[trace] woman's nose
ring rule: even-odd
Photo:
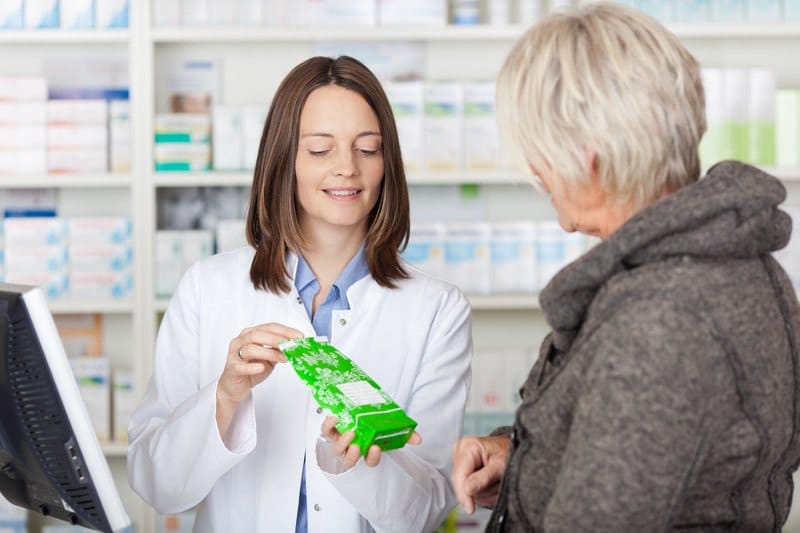
[[[346,177],[354,176],[358,174],[358,167],[355,160],[355,153],[350,150],[342,150],[338,153],[342,154],[337,162],[336,175]]]

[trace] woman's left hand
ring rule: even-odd
[[[337,417],[328,415],[322,425],[321,432],[323,436],[333,442],[333,450],[336,455],[342,457],[346,467],[348,469],[355,465],[361,455],[360,447],[356,444],[351,445],[355,436],[352,431],[346,431],[343,435],[336,429]],[[382,452],[380,447],[373,444],[369,449],[364,458],[366,464],[371,467],[375,467],[379,464]],[[415,445],[420,444],[422,440],[420,435],[415,430],[409,439],[408,444]]]

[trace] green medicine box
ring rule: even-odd
[[[350,430],[356,434],[352,444],[358,444],[363,456],[372,444],[377,444],[383,451],[401,448],[406,444],[417,424],[370,377],[351,360],[328,342],[312,337],[301,339],[294,339],[281,342],[278,346],[292,366],[299,377],[311,391],[314,398],[325,413],[336,416],[338,420],[336,427],[340,433]]]

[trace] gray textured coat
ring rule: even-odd
[[[732,161],[715,165],[705,178],[670,195],[634,215],[617,232],[559,273],[541,294],[541,304],[552,329],[523,388],[523,401],[517,412],[507,466],[499,498],[488,531],[606,532],[673,531],[779,531],[789,512],[793,488],[791,475],[800,459],[798,352],[800,311],[790,280],[768,253],[786,246],[791,232],[791,219],[776,207],[786,198],[782,183],[752,167]]]

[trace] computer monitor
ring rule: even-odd
[[[55,325],[40,288],[0,283],[0,491],[11,503],[70,523],[105,532],[131,532],[131,522],[125,511],[90,420]]]

